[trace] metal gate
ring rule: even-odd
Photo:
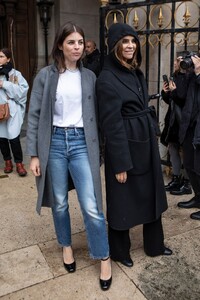
[[[141,67],[145,75],[150,95],[156,94],[160,94],[162,87],[162,75],[166,73],[169,77],[173,72],[174,58],[182,52],[186,50],[200,53],[200,0],[182,1],[169,0],[163,1],[159,0],[137,1],[112,1],[101,1],[100,16],[100,47],[102,63],[105,56],[108,52],[107,43],[107,35],[110,25],[114,23],[126,23],[135,28],[138,34],[140,40],[142,52],[143,62]],[[157,110],[158,123],[162,129],[163,124],[165,110],[159,95],[156,100],[152,100]]]

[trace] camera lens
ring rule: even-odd
[[[186,69],[188,69],[192,67],[193,65],[192,59],[190,58],[187,58],[183,59],[180,63],[180,67],[185,70]]]

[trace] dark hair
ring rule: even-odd
[[[83,37],[84,45],[84,49],[85,47],[85,36],[83,30],[73,22],[68,22],[64,24],[58,29],[58,30],[56,34],[52,51],[52,56],[54,60],[56,66],[60,72],[62,72],[66,70],[65,61],[63,53],[63,51],[59,49],[60,45],[61,47],[66,37],[75,32],[77,32]],[[82,58],[82,57],[78,60],[77,64],[78,68],[80,66],[80,62]],[[84,52],[83,50],[83,54],[84,56]]]
[[[93,40],[86,40],[86,44],[87,43],[89,42],[93,44],[92,45],[94,46],[95,49],[96,47],[97,46],[95,41]]]
[[[118,61],[124,66],[129,69],[135,69],[139,67],[140,66],[140,62],[137,60],[138,56],[139,47],[139,43],[137,39],[135,39],[136,47],[135,54],[134,52],[133,58],[127,61],[123,58],[122,52],[123,48],[122,43],[123,38],[116,43],[113,49],[114,54]]]
[[[6,48],[2,48],[1,50],[0,48],[0,52],[3,52],[5,56],[9,59],[12,59],[12,53],[10,49]]]

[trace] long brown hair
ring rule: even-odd
[[[64,24],[58,29],[58,30],[55,37],[52,52],[52,56],[54,60],[55,64],[59,71],[60,72],[62,72],[66,70],[65,61],[63,53],[63,51],[59,49],[60,45],[61,47],[66,37],[70,35],[71,33],[78,32],[83,38],[84,43],[84,47],[85,49],[85,36],[83,30],[73,22],[68,22]],[[81,58],[77,61],[77,65],[78,67],[80,66],[80,62],[84,54],[84,49],[83,50],[83,54]]]
[[[140,66],[138,61],[137,60],[139,45],[139,43],[136,38],[135,41],[136,45],[136,49],[132,59],[128,60],[125,60],[122,54],[123,48],[123,44],[122,42],[124,37],[118,41],[114,47],[112,51],[117,59],[121,64],[122,65],[129,69],[129,70],[138,68]]]

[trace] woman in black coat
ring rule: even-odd
[[[130,244],[129,229],[138,224],[144,224],[143,228],[144,250],[148,256],[169,255],[173,252],[164,246],[164,237],[161,219],[161,215],[167,208],[166,196],[165,192],[155,129],[154,113],[153,109],[148,107],[148,96],[146,84],[143,74],[139,68],[141,60],[140,44],[136,33],[130,25],[117,23],[112,25],[109,30],[108,37],[109,54],[106,60],[102,71],[97,81],[96,87],[99,109],[99,114],[100,126],[105,139],[105,169],[106,187],[107,215],[109,227],[109,241],[111,254],[111,258],[129,267],[133,266],[133,262],[130,256]]]
[[[165,190],[169,192],[174,195],[193,194],[187,173],[185,169],[183,169],[183,179],[181,174],[182,172],[182,157],[180,152],[181,148],[179,141],[179,126],[181,121],[182,109],[184,107],[187,91],[190,74],[180,67],[180,63],[183,57],[180,56],[175,59],[174,64],[174,72],[172,80],[169,81],[169,83],[163,82],[163,88],[161,92],[162,98],[165,103],[168,104],[168,109],[165,118],[165,125],[160,138],[161,143],[167,147],[169,152],[173,175],[171,181],[165,186]]]

